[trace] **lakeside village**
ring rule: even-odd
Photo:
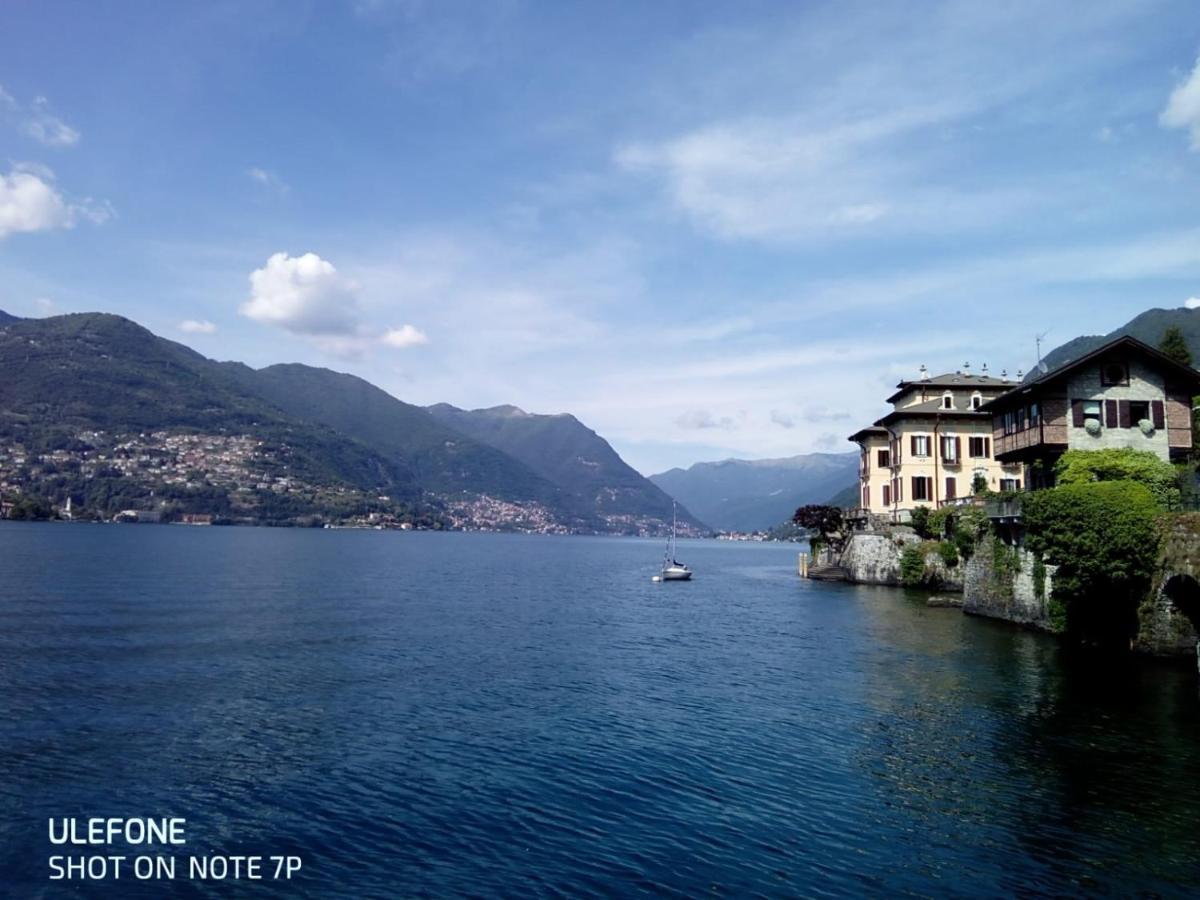
[[[963,369],[933,376],[923,366],[916,380],[900,382],[888,400],[892,411],[849,437],[860,449],[858,506],[850,509],[814,506],[798,509],[795,522],[812,533],[813,565],[802,562],[802,574],[818,579],[922,587],[938,593],[927,602],[1071,636],[1081,642],[1169,656],[1200,652],[1200,516],[1197,501],[1193,398],[1200,394],[1200,379],[1179,329],[1168,329],[1157,348],[1123,336],[1055,369],[1025,379]]]
[[[62,521],[204,525],[272,524],[398,530],[516,531],[534,534],[568,534],[574,531],[549,509],[534,501],[512,501],[483,494],[438,497],[432,502],[417,503],[344,486],[319,483],[298,474],[288,444],[273,444],[252,436],[160,431],[116,434],[83,429],[55,448],[29,449],[19,443],[0,440],[0,519],[57,519]],[[609,530],[640,536],[659,536],[663,522],[652,517],[609,513],[600,517]]]

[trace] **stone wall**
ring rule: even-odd
[[[1055,616],[1051,596],[1054,566],[1043,566],[1044,575],[1039,579],[1035,556],[1023,548],[1010,545],[990,536],[983,536],[972,557],[965,567],[963,609],[966,613],[1006,620],[1054,632],[1061,631],[1061,621]]]
[[[948,569],[937,550],[937,542],[922,541],[911,529],[900,527],[886,531],[854,533],[848,540],[838,563],[848,574],[848,580],[854,583],[901,586],[901,560],[904,547],[910,544],[924,545],[925,568],[928,581],[926,586],[944,591],[961,591],[963,587],[963,564]]]
[[[1192,655],[1198,652],[1197,624],[1200,620],[1200,514],[1191,513],[1172,516],[1165,534],[1159,562],[1150,593],[1138,610],[1138,631],[1133,643],[1134,650],[1157,655]]]

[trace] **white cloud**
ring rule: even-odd
[[[329,262],[310,252],[294,258],[281,251],[272,255],[264,266],[250,274],[251,296],[239,309],[242,315],[314,341],[322,351],[344,359],[359,359],[375,347],[406,348],[429,342],[428,336],[414,325],[406,324],[398,328],[384,329],[361,321],[360,310],[361,286],[354,280],[344,276]]]
[[[1200,58],[1189,76],[1174,88],[1168,100],[1167,105],[1160,115],[1159,121],[1165,128],[1186,129],[1190,135],[1192,151],[1200,151]]]
[[[272,171],[257,167],[253,167],[247,170],[247,175],[256,182],[278,193],[279,195],[284,196],[290,192],[291,187]]]
[[[1185,302],[1184,306],[1189,309],[1195,309],[1200,308],[1200,297],[1191,297]]]
[[[178,326],[179,330],[186,333],[197,334],[214,334],[217,330],[217,326],[209,320],[203,320],[187,319],[180,322]]]
[[[15,233],[71,228],[82,219],[100,225],[114,215],[109,205],[88,199],[68,200],[56,187],[53,172],[44,166],[33,164],[15,164],[8,175],[0,174],[0,240]]]
[[[686,412],[675,418],[675,424],[684,429],[693,430],[718,429],[730,430],[736,426],[733,419],[729,417],[716,417],[710,410],[694,409]]]
[[[389,346],[402,349],[429,343],[429,337],[424,333],[410,324],[406,324],[398,328],[389,329],[380,337],[383,343]]]
[[[80,132],[73,128],[51,113],[48,102],[45,97],[36,97],[31,105],[28,117],[21,125],[21,130],[28,136],[49,147],[69,147],[79,142]]]
[[[311,252],[293,258],[282,251],[272,255],[264,266],[250,274],[251,298],[240,307],[241,314],[256,321],[277,326],[295,334],[315,336],[352,336],[357,330],[357,295],[359,288],[355,282],[340,275],[332,264]]]

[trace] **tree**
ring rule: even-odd
[[[1164,332],[1159,344],[1159,350],[1174,361],[1186,366],[1192,366],[1192,356],[1185,337],[1178,326],[1170,326]]]
[[[1060,457],[1055,466],[1056,485],[1075,485],[1113,481],[1134,481],[1146,486],[1162,509],[1177,509],[1180,501],[1178,477],[1174,467],[1150,451],[1142,451],[1129,448],[1109,448],[1095,451],[1069,450]]]
[[[1149,589],[1160,543],[1158,521],[1161,511],[1148,486],[1131,481],[1071,484],[1024,495],[1021,514],[1026,532],[1026,546],[1041,561],[1058,567],[1053,577],[1052,601],[1064,612],[1067,631],[1081,637],[1121,645],[1136,632],[1136,608]]]
[[[815,549],[820,544],[825,544],[835,551],[840,550],[843,538],[843,514],[839,507],[827,505],[808,505],[797,509],[793,516],[793,522],[798,526],[818,535],[816,540],[810,540],[810,545]]]

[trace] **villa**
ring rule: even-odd
[[[996,458],[1001,464],[1021,466],[1026,485],[1033,489],[1052,486],[1054,462],[1068,449],[1130,448],[1148,450],[1169,461],[1184,457],[1192,450],[1192,397],[1200,393],[1200,372],[1131,337],[1119,337],[1077,359],[1008,390],[983,404],[983,410],[992,420],[991,430]]]
[[[983,407],[1007,394],[1020,383],[1020,373],[1014,382],[1003,372],[1000,377],[989,376],[986,364],[977,376],[966,366],[955,372],[931,377],[923,365],[917,381],[901,381],[887,401],[894,406],[891,412],[848,438],[860,446],[860,516],[871,515],[904,522],[916,506],[936,507],[963,502],[981,484],[994,491],[1021,490],[1023,477],[1021,464],[998,460],[992,414]]]

